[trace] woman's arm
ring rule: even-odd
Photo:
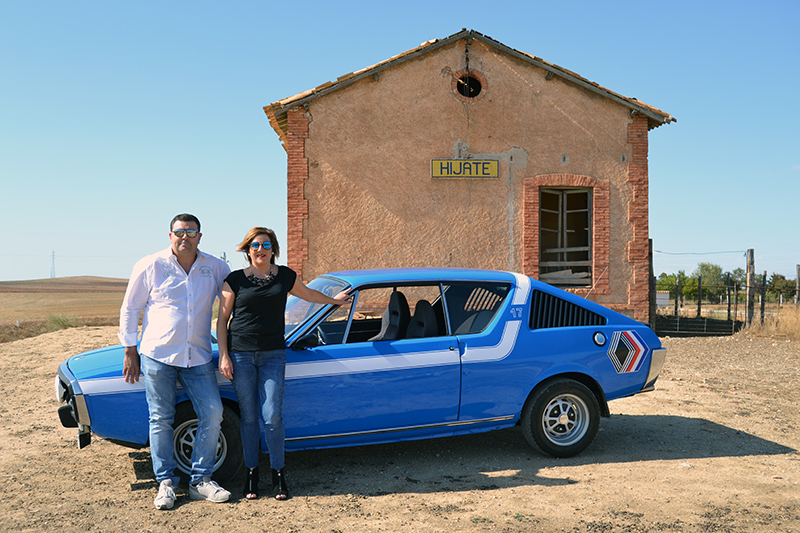
[[[233,379],[233,366],[232,361],[228,352],[228,325],[231,315],[235,298],[235,294],[232,290],[229,284],[225,281],[220,296],[217,323],[217,336],[219,351],[219,370],[222,375],[229,379]]]
[[[343,291],[332,298],[319,291],[307,287],[298,277],[289,293],[308,302],[324,304],[343,305],[351,302],[352,298],[347,291]]]

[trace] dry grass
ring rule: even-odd
[[[85,326],[114,325],[118,324],[120,307],[124,296],[127,280],[94,277],[71,277],[53,279],[0,282],[0,342],[8,342],[70,327]]]
[[[743,330],[743,333],[763,337],[776,337],[800,340],[800,307],[790,306],[784,306],[776,313],[765,316],[763,325],[757,317],[752,323],[751,326]]]

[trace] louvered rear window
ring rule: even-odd
[[[606,318],[573,303],[540,291],[534,290],[532,297],[530,324],[531,329],[538,329],[597,325],[606,325]]]

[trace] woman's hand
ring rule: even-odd
[[[233,366],[232,361],[228,353],[220,353],[219,360],[219,373],[231,381],[233,378]]]
[[[345,304],[352,303],[353,296],[349,294],[348,289],[337,294],[334,298],[340,306]]]
[[[308,287],[297,277],[293,287],[289,293],[308,302],[314,303],[325,304],[343,305],[352,302],[352,296],[349,295],[347,290],[342,291],[332,298],[317,290]]]

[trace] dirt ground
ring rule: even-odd
[[[543,532],[800,532],[800,343],[781,339],[737,337],[663,339],[669,354],[656,391],[611,403],[612,418],[602,420],[599,435],[589,449],[577,457],[565,460],[550,459],[529,447],[518,428],[472,436],[338,450],[296,452],[286,456],[292,499],[281,503],[265,497],[251,503],[241,497],[242,478],[229,483],[233,501],[223,504],[191,501],[183,487],[173,511],[157,511],[152,504],[157,490],[147,449],[135,451],[96,438],[84,451],[76,448],[76,430],[60,427],[52,384],[58,363],[70,355],[116,342],[115,327],[83,327],[0,345],[0,484],[0,530],[19,532],[117,531],[121,532],[244,531],[307,532],[448,531]]]

